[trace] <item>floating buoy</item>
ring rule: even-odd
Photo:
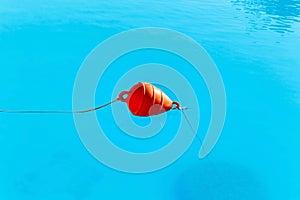
[[[200,142],[202,143],[201,139],[199,138],[197,134],[193,129],[184,111],[188,108],[184,107],[181,107],[179,103],[170,99],[162,90],[149,83],[143,82],[139,82],[133,86],[129,91],[123,91],[119,94],[117,98],[107,103],[91,109],[75,111],[48,110],[0,110],[0,113],[12,113],[35,114],[78,114],[92,112],[98,110],[118,101],[125,102],[133,115],[144,117],[161,114],[170,110],[181,110],[187,122],[191,129],[196,135]]]
[[[158,88],[151,84],[144,82],[140,82],[136,84],[128,91],[124,91],[120,93],[118,99],[123,102],[127,103],[127,105],[132,114],[138,116],[144,116],[142,117],[156,115],[170,110],[171,109],[180,109],[180,107],[179,103],[174,101],[170,100],[170,98]]]
[[[149,83],[143,82],[139,82],[133,86],[129,91],[122,91],[116,99],[110,102],[94,108],[86,110],[72,111],[42,110],[44,111],[38,110],[0,110],[0,112],[5,113],[23,113],[36,114],[51,113],[56,114],[60,113],[67,114],[77,114],[90,112],[98,110],[111,104],[118,101],[125,102],[133,115],[144,117],[161,114],[161,113],[166,112],[172,109],[182,110],[186,108],[181,108],[179,103],[170,99],[163,91],[153,85]]]

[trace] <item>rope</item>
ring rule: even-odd
[[[23,114],[80,114],[85,113],[92,112],[107,106],[117,101],[119,101],[118,97],[117,99],[116,99],[112,101],[94,108],[85,110],[73,111],[54,110],[0,110],[0,113],[11,113],[18,114],[16,113]]]
[[[186,120],[191,130],[195,135],[199,141],[201,146],[202,146],[203,142],[200,138],[197,133],[194,129],[189,120],[184,110],[188,109],[187,108],[183,108],[181,109],[180,107],[180,109],[182,112],[184,116],[184,117]]]
[[[206,159],[216,175],[217,182],[218,181],[217,185],[221,185],[222,183],[222,178],[221,174],[220,174],[218,169],[215,164],[210,158],[207,154],[204,158],[205,159]],[[178,109],[181,110],[191,130],[195,135],[201,144],[201,147],[204,148],[203,143],[203,142],[200,138],[197,133],[194,129],[187,116],[184,110],[186,109]]]

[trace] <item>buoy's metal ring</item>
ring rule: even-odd
[[[127,102],[129,93],[129,91],[123,91],[119,94],[118,99],[119,100],[123,102]],[[125,98],[124,95],[127,95]]]
[[[174,101],[173,103],[172,101],[172,107],[173,105],[172,109],[178,109],[179,111],[180,107],[180,104],[178,102]],[[174,106],[175,106],[175,107],[174,108]]]

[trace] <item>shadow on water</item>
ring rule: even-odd
[[[249,18],[249,23],[251,27],[251,30],[272,30],[280,33],[293,32],[291,26],[296,22],[300,22],[300,0],[231,0],[232,4],[236,7],[237,10],[243,10],[247,15],[248,20]]]
[[[183,200],[181,199],[190,200],[254,200],[252,199],[260,200],[264,200],[268,199],[266,190],[264,186],[258,177],[253,173],[247,169],[242,167],[231,164],[223,163],[214,163],[214,165],[208,164],[203,164],[195,166],[185,171],[181,174],[176,182],[174,190],[175,190],[174,198],[178,200]]]

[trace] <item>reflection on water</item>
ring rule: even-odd
[[[269,199],[268,196],[267,190],[264,185],[256,175],[247,169],[243,167],[238,166],[231,164],[219,162],[213,166],[210,164],[205,164],[197,165],[187,170],[180,175],[180,177],[176,183],[174,189],[175,193],[174,198],[179,200],[183,199],[188,200],[229,200],[227,199],[234,200],[255,200],[253,199],[264,200]]]
[[[251,29],[258,30],[273,30],[280,33],[293,32],[293,29],[290,27],[296,22],[300,22],[300,0],[231,0],[232,4],[236,7],[237,10],[242,10],[246,12],[248,20],[251,25]]]

